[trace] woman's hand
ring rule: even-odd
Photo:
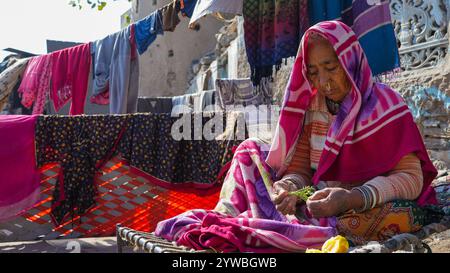
[[[297,190],[296,185],[292,182],[288,180],[280,180],[273,184],[275,194],[273,200],[275,204],[278,211],[285,215],[291,215],[295,214],[296,209],[296,205],[298,201],[298,197],[288,194],[291,192]]]
[[[336,216],[351,209],[359,207],[362,200],[362,196],[358,196],[358,192],[351,191],[341,188],[326,188],[316,192],[310,197],[306,203],[308,209],[311,214],[314,218],[322,218],[327,217]]]

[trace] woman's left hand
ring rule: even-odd
[[[326,188],[316,192],[310,197],[306,203],[308,209],[311,214],[314,218],[322,218],[327,217],[336,216],[350,209],[349,203],[351,198],[351,191],[341,188]]]

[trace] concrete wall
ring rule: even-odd
[[[202,18],[199,22],[201,26],[200,30],[198,31],[188,29],[189,18],[184,17],[180,14],[181,23],[179,24],[174,32],[165,32],[163,36],[159,36],[156,40],[140,58],[140,85],[139,96],[145,96],[149,97],[183,95],[189,86],[190,72],[193,61],[199,59],[206,54],[214,51],[216,43],[215,35],[223,24],[223,23],[212,17]],[[155,10],[171,2],[171,0],[133,0],[132,11],[132,20],[135,21],[142,19]]]

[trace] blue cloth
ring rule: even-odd
[[[197,2],[199,0],[182,0],[184,4],[184,7],[181,9],[180,10],[184,16],[191,18]]]
[[[377,17],[380,22],[376,27],[366,27],[370,30],[362,35],[356,33],[360,43],[368,59],[371,68],[374,75],[378,75],[383,73],[388,72],[400,67],[400,59],[393,25],[389,24],[390,20],[389,9],[389,1],[383,0],[378,8]],[[367,0],[343,0],[339,1],[319,0],[309,0],[308,5],[311,26],[322,21],[339,19],[346,24],[354,29],[367,29],[365,27],[357,24],[370,24],[367,22],[373,18],[359,19],[355,24],[355,19],[360,15],[376,7],[373,5],[368,4]],[[389,18],[388,20],[380,18]]]
[[[163,23],[161,10],[157,10],[152,13],[143,19],[135,23],[135,38],[138,51],[141,56],[154,41],[159,33],[161,36],[164,32],[163,27]]]
[[[131,59],[132,54],[130,40],[133,25],[132,25],[116,33],[110,35],[101,40],[96,41],[91,44],[91,53],[93,57],[94,68],[93,69],[94,78],[93,85],[93,95],[96,96],[109,90],[110,110],[110,114],[118,114],[135,113],[137,110],[137,102],[139,86],[139,58]]]

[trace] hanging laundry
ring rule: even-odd
[[[312,26],[321,21],[333,20],[338,18],[353,29],[369,61],[370,66],[374,75],[378,75],[384,73],[392,71],[400,67],[400,62],[397,44],[390,13],[389,0],[378,1],[356,0],[333,1],[321,0],[309,0],[309,14]]]
[[[50,89],[50,82],[52,75],[52,59],[51,55],[43,55],[41,56],[33,57],[30,59],[24,72],[22,81],[18,91],[22,97],[22,104],[29,109],[33,108],[32,114],[43,114],[45,105],[49,97]]]
[[[172,1],[171,3],[163,7],[161,10],[162,15],[163,19],[163,30],[166,31],[173,32],[178,24],[180,23],[180,19],[178,15],[180,11],[180,7],[177,1]]]
[[[55,224],[61,224],[69,215],[73,218],[86,212],[91,206],[95,204],[96,188],[94,184],[94,174],[113,156],[118,144],[131,122],[131,115],[97,115],[95,116],[39,116],[36,128],[36,155],[38,168],[50,163],[57,163],[61,165],[61,170],[59,174],[54,191],[51,212],[52,217]]]
[[[27,66],[29,59],[20,59],[13,62],[8,62],[10,63],[0,74],[0,112],[5,108],[5,104],[7,103],[10,96],[12,92],[16,90],[15,88],[17,84],[22,76],[24,71]]]
[[[162,15],[161,10],[155,10],[155,11],[143,19],[135,23],[135,38],[139,54],[141,55],[144,53],[157,37],[158,34],[161,35],[164,33],[163,28],[163,19]]]
[[[295,56],[297,52],[302,35],[309,27],[307,0],[245,0],[243,4],[244,28],[244,35],[248,61],[251,68],[251,79],[255,86],[259,85],[261,79],[271,77],[273,72],[273,66],[277,69],[281,66],[283,59]]]
[[[207,90],[209,91],[204,91],[200,92],[200,103],[201,111],[217,111],[219,110],[219,106],[217,105],[217,101],[216,99],[217,95],[217,91],[215,90]]]
[[[194,111],[194,98],[192,94],[188,94],[186,95],[176,96],[172,97],[172,111],[174,114],[179,113],[183,113],[190,112]]]
[[[217,13],[226,14],[235,14],[242,15],[243,7],[243,0],[198,0],[195,6],[189,25],[191,25],[201,18],[209,14]]]
[[[250,79],[244,79],[216,79],[216,89],[218,92],[220,104],[223,109],[226,109],[227,106],[241,106],[256,105],[254,106],[263,105],[270,105],[272,98],[272,93],[271,86],[268,80],[266,79],[262,81],[260,86],[256,89],[253,85]]]
[[[138,112],[141,113],[171,113],[172,109],[172,97],[159,97],[153,98],[143,97],[139,97],[138,100]]]
[[[77,115],[84,114],[84,109],[87,93],[91,61],[90,50],[90,43],[85,44],[61,50],[51,53],[52,65],[52,85],[50,95],[54,107],[57,112],[69,101],[71,100],[70,115]]]
[[[121,31],[106,37],[93,43],[91,47],[91,54],[93,54],[94,68],[93,97],[109,92],[109,95],[103,95],[104,99],[109,97],[110,103],[110,114],[133,113],[137,111],[137,101],[139,86],[139,67],[138,58],[132,58],[136,53],[136,49],[133,45],[135,38],[133,34],[135,25],[131,25]]]
[[[0,221],[5,221],[20,214],[20,212],[33,206],[40,200],[40,171],[36,168],[35,155],[35,144],[34,139],[35,127],[37,116],[26,116],[4,115],[0,117],[0,182]]]
[[[206,140],[203,134],[203,130],[208,122],[215,118],[219,118],[223,125],[226,121],[225,116],[220,112],[219,117],[214,113],[198,113],[186,115],[189,128],[182,128],[189,130],[187,134],[190,140],[182,139],[178,140],[173,137],[173,128],[181,117],[174,117],[170,114],[141,114],[133,115],[133,135],[127,134],[127,138],[132,135],[132,139],[123,141],[129,144],[125,151],[121,153],[137,171],[153,183],[169,188],[180,187],[208,188],[217,184],[218,177],[226,163],[232,160],[233,150],[241,141],[233,139],[221,140]],[[131,147],[131,154],[126,155],[129,147]],[[196,136],[200,136],[200,140],[194,140]]]
[[[172,127],[179,118],[169,114],[102,115],[86,116],[39,116],[36,127],[36,160],[39,168],[52,163],[61,164],[61,171],[58,176],[52,200],[51,214],[55,224],[62,224],[69,215],[73,218],[86,212],[95,204],[96,190],[94,179],[96,173],[112,156],[119,155],[128,160],[134,171],[142,174],[157,184],[169,188],[183,188],[193,186],[200,189],[213,187],[225,172],[226,163],[230,161],[233,155],[233,147],[237,147],[241,141],[232,138],[224,140],[184,140],[176,141],[172,133]],[[191,139],[197,134],[201,135],[207,123],[215,117],[215,113],[206,114],[188,115],[189,125],[193,129],[198,121],[199,133],[194,130],[190,132]],[[224,115],[219,115],[220,119],[225,120]]]
[[[180,5],[180,10],[183,16],[188,17],[190,18],[192,15],[194,11],[196,4],[198,0],[181,0],[179,1]]]
[[[0,114],[7,115],[30,115],[32,114],[32,110],[27,108],[26,107],[22,105],[20,95],[18,92],[21,83],[20,79],[14,87],[8,98],[8,101],[3,105],[3,109],[0,110]],[[45,110],[44,113],[45,115]]]

